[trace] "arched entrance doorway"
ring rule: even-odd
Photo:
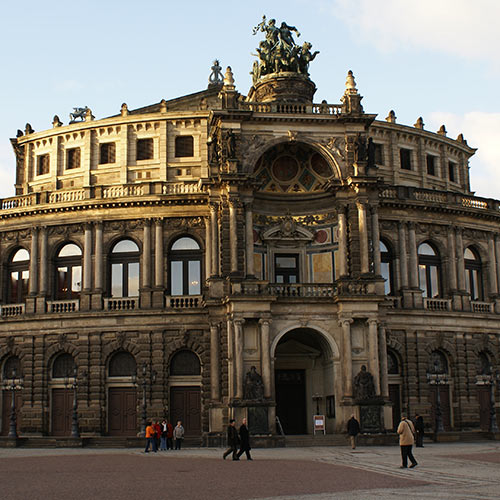
[[[330,345],[324,336],[315,330],[308,328],[297,328],[286,333],[278,342],[275,349],[275,379],[276,413],[285,434],[303,434],[312,433],[313,415],[318,413],[326,416],[326,425],[327,431],[332,432],[335,422],[335,401],[333,353]]]

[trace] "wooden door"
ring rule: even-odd
[[[447,385],[441,385],[437,386],[432,386],[430,394],[431,404],[431,415],[433,427],[434,430],[436,419],[435,421],[436,399],[436,389],[439,388],[440,400],[440,406],[442,418],[443,426],[445,431],[451,431],[451,418],[450,395],[450,387]]]
[[[108,396],[108,434],[111,436],[136,436],[138,431],[137,426],[137,393],[135,387],[116,387],[109,389]]]
[[[61,389],[52,389],[52,414],[51,423],[52,435],[57,436],[70,436],[71,434],[72,415],[73,403],[73,390],[60,388]]]
[[[8,390],[3,390],[2,399],[2,417],[1,436],[8,436],[9,431],[10,427],[10,420],[12,400],[12,391]],[[17,428],[19,431],[20,424],[19,420],[20,416],[20,409],[22,405],[22,401],[21,394],[17,390],[15,396],[16,416]]]
[[[276,414],[279,418],[285,435],[290,434],[307,434],[305,387],[305,370],[276,370],[275,377],[276,399]]]
[[[392,403],[392,427],[395,431],[398,426],[401,419],[401,401],[400,384],[389,384],[389,397]]]
[[[490,386],[486,385],[477,385],[478,392],[479,412],[479,416],[480,426],[481,430],[488,431],[490,426],[490,412],[491,408],[490,391]]]
[[[170,394],[170,415],[173,427],[180,420],[185,430],[185,437],[197,437],[201,435],[201,393],[199,387],[190,386],[188,387],[171,387]]]

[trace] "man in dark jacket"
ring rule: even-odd
[[[249,432],[247,426],[247,419],[243,417],[242,424],[239,429],[240,447],[237,457],[238,459],[245,451],[247,460],[252,460],[250,453],[251,448],[250,447],[249,436]]]
[[[354,414],[353,414],[347,423],[347,432],[349,436],[351,444],[352,449],[356,449],[356,437],[359,433],[360,431],[360,425],[356,418]]]
[[[236,423],[234,419],[231,419],[229,425],[227,429],[227,436],[228,448],[223,455],[223,460],[232,452],[232,460],[239,460],[238,456],[237,456],[239,440],[238,436],[238,432],[236,428]]]
[[[424,423],[422,415],[416,414],[415,419],[415,423],[414,427],[416,432],[415,441],[416,439],[416,447],[423,447],[424,431]]]

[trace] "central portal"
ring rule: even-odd
[[[275,376],[276,414],[279,419],[285,435],[296,434],[311,434],[313,430],[313,416],[318,412],[326,417],[327,432],[332,432],[335,425],[334,400],[335,402],[333,354],[329,343],[323,334],[309,328],[297,328],[285,334],[279,341],[275,349]]]

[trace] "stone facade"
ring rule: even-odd
[[[469,187],[468,159],[475,153],[461,136],[456,140],[424,130],[421,120],[413,127],[398,124],[392,111],[384,122],[363,111],[353,75],[349,73],[342,104],[315,103],[305,96],[315,85],[306,78],[264,77],[275,98],[251,88],[247,98],[238,94],[229,68],[223,83],[213,82],[203,91],[129,112],[125,103],[118,115],[96,121],[88,109],[85,120],[63,125],[56,116],[51,130],[34,132],[29,125],[12,142],[17,158],[16,196],[1,201],[0,264],[0,364],[3,383],[9,383],[13,366],[23,378],[19,398],[18,431],[23,435],[69,435],[74,393],[77,399],[81,435],[134,435],[141,430],[141,417],[183,419],[188,435],[206,439],[222,434],[229,418],[248,416],[253,433],[313,433],[313,414],[325,415],[327,433],[342,432],[354,412],[371,431],[392,429],[402,410],[419,413],[432,423],[438,387],[445,430],[488,429],[492,383],[499,361],[500,214],[498,201],[474,196]],[[354,397],[362,365],[371,376],[370,399]],[[2,400],[2,430],[6,434],[10,393],[6,388]],[[302,80],[294,100],[294,81]]]

